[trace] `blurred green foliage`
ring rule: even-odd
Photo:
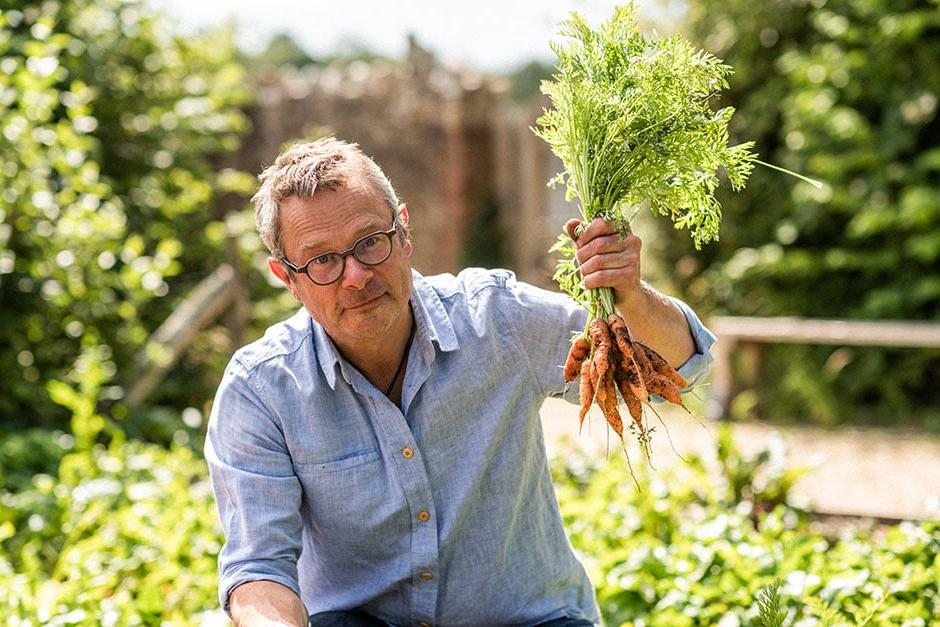
[[[240,107],[250,99],[228,30],[181,38],[166,31],[162,18],[136,0],[9,0],[0,14],[0,572],[0,615],[9,625],[191,625],[224,623],[216,598],[216,559],[222,540],[203,462],[188,444],[199,442],[203,411],[230,346],[217,329],[201,334],[144,414],[123,416],[120,403],[136,351],[193,286],[225,259],[226,239],[233,236],[247,263],[263,268],[265,255],[247,212],[224,213],[223,193],[251,191],[252,178],[222,166],[248,125]],[[690,298],[734,312],[937,318],[937,92],[937,4],[888,11],[882,3],[769,2],[761,5],[694,0],[691,15],[707,46],[739,68],[732,94],[743,139],[758,138],[765,157],[831,183],[822,195],[798,185],[784,194],[779,175],[758,171],[745,197],[722,199],[727,213],[721,245],[675,260]],[[940,531],[935,523],[853,531],[836,538],[819,532],[786,498],[797,475],[770,452],[744,458],[725,436],[714,464],[694,459],[675,474],[640,475],[638,492],[620,461],[573,458],[554,469],[570,538],[590,569],[610,624],[750,624],[758,613],[757,591],[780,577],[779,602],[789,621],[818,619],[825,623],[926,624],[939,613]],[[936,358],[920,353],[906,357],[903,383],[890,353],[858,351],[823,365],[849,403],[874,393],[873,400],[923,404],[932,399],[904,386],[936,381]],[[797,389],[815,410],[843,416],[818,369],[789,369],[771,395]],[[252,317],[260,327],[292,305],[287,292],[270,297],[258,273]],[[135,434],[172,446],[137,441]]]
[[[799,473],[787,465],[785,451],[773,447],[751,458],[737,450],[726,427],[720,434],[716,459],[693,458],[666,471],[650,471],[645,465],[632,464],[640,489],[636,488],[622,454],[605,459],[579,454],[558,461],[553,468],[559,501],[571,542],[584,562],[595,586],[606,625],[681,627],[697,625],[759,625],[763,594],[780,580],[777,600],[786,625],[862,625],[906,625],[930,625],[940,614],[940,525],[936,521],[883,527],[855,523],[836,532],[823,532],[804,512],[787,503],[789,490]]]
[[[606,458],[568,453],[552,465],[565,526],[597,589],[599,602],[607,625],[754,625],[760,609],[760,593],[779,579],[778,601],[786,624],[863,624],[867,615],[873,625],[928,625],[940,613],[940,526],[936,521],[875,527],[863,524],[827,533],[787,500],[799,472],[788,466],[785,453],[778,446],[749,457],[736,448],[727,431],[722,431],[716,458],[693,458],[666,471],[650,471],[635,463],[639,488],[633,483],[623,456]],[[42,624],[105,625],[227,625],[216,600],[216,558],[222,539],[203,462],[186,446],[165,447],[134,441],[80,450],[68,436],[37,430],[0,449],[0,476],[10,476],[19,457],[9,451],[25,446],[35,447],[34,458],[45,457],[44,469],[13,491],[0,486],[0,613],[11,627]]]
[[[34,474],[28,486],[14,493],[0,488],[0,612],[7,625],[173,625],[226,624],[216,597],[217,568],[215,562],[223,540],[204,463],[189,446],[166,447],[135,441],[72,451],[66,438],[42,431],[47,438],[43,449],[67,451],[53,474]]]
[[[827,182],[821,191],[765,168],[756,168],[744,193],[720,195],[724,213],[719,242],[697,253],[678,235],[663,227],[662,242],[651,244],[675,269],[674,277],[686,298],[709,311],[739,315],[928,320],[940,320],[940,63],[940,4],[936,1],[775,0],[757,3],[741,0],[690,0],[688,26],[695,41],[736,68],[724,103],[738,108],[732,123],[733,141],[756,140],[761,158]],[[759,393],[738,405],[764,419],[795,418],[826,422],[869,422],[893,424],[906,419],[920,426],[940,428],[940,353],[936,350],[793,346],[767,350]]]
[[[144,4],[133,0],[68,0],[36,2],[21,0],[5,3],[0,20],[0,298],[0,411],[6,427],[33,425],[61,428],[70,415],[53,402],[67,396],[63,381],[77,386],[84,375],[76,370],[83,354],[92,353],[106,384],[98,401],[112,402],[121,399],[135,352],[192,286],[222,262],[226,231],[219,199],[223,192],[251,187],[251,178],[220,166],[221,156],[235,149],[248,124],[240,108],[248,99],[242,68],[233,62],[232,33],[222,30],[185,38],[169,34],[162,19]],[[176,406],[201,403],[214,383],[183,373],[188,384],[174,388]]]

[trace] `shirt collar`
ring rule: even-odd
[[[416,322],[418,326],[416,335],[437,343],[441,351],[448,352],[458,349],[459,345],[453,324],[438,294],[424,277],[416,271],[412,270],[413,279],[412,296],[411,300]]]
[[[448,352],[459,349],[459,343],[451,320],[438,294],[422,275],[412,269],[413,284],[410,300],[415,318],[416,328],[416,338],[422,338],[428,351],[434,350],[431,343],[436,342],[441,351]],[[335,390],[336,376],[336,367],[341,359],[332,341],[321,325],[309,316],[316,357],[328,385]]]
[[[323,373],[327,383],[331,389],[335,389],[336,375],[336,366],[339,361],[339,356],[334,344],[320,324],[310,316],[310,322],[315,352],[320,368]]]

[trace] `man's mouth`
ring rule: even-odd
[[[380,293],[379,294],[369,297],[355,301],[344,307],[348,310],[353,310],[362,308],[375,302],[384,294]]]

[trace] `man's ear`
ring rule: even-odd
[[[400,233],[402,237],[402,246],[406,257],[410,257],[413,251],[412,243],[409,225],[409,217],[406,204],[403,203],[399,205],[398,211],[400,228]]]
[[[294,298],[299,302],[301,301],[296,290],[296,286],[287,268],[279,261],[275,257],[271,256],[267,259],[269,269],[291,292]]]

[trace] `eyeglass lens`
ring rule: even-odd
[[[392,248],[391,235],[384,233],[375,233],[358,240],[350,253],[361,263],[367,265],[376,265],[385,261],[390,255]],[[328,253],[310,260],[306,267],[307,273],[313,281],[323,284],[332,282],[338,279],[344,271],[346,255],[338,253]]]

